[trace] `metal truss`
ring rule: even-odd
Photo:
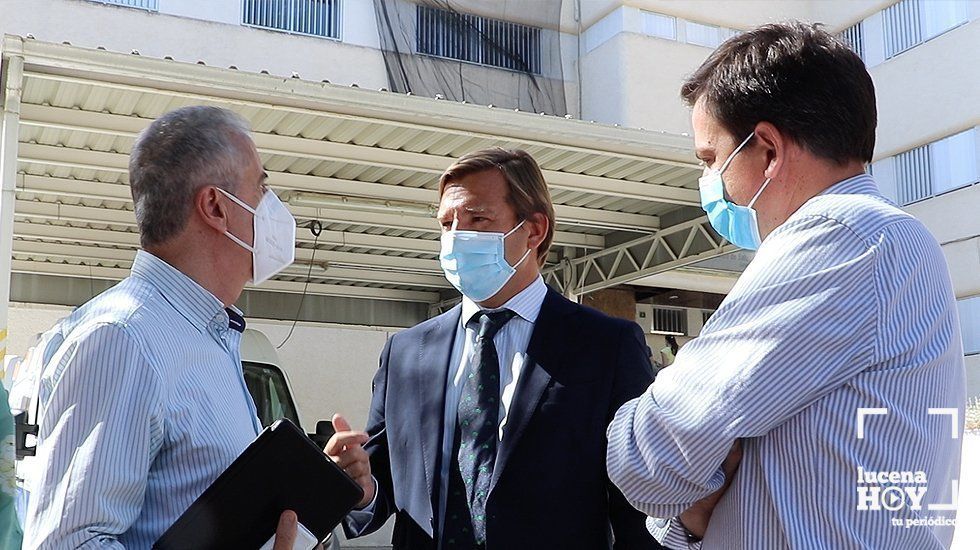
[[[567,296],[576,297],[607,288],[732,252],[738,249],[715,234],[711,229],[707,217],[702,217],[669,227],[654,234],[620,244],[601,251],[577,258],[563,260],[558,265],[545,269],[542,273],[546,283]],[[429,312],[430,317],[446,312],[459,303],[460,297],[456,296],[430,305]]]
[[[570,297],[579,296],[707,259],[736,250],[734,246],[713,233],[707,218],[702,217],[665,228],[652,235],[646,236],[577,258],[564,259],[559,264],[544,271],[545,281],[555,289]]]

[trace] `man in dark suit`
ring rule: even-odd
[[[605,466],[606,428],[620,405],[642,393],[652,383],[652,369],[642,331],[635,323],[610,317],[572,302],[545,286],[540,273],[554,234],[554,211],[542,172],[526,152],[494,149],[467,154],[447,170],[440,180],[439,220],[443,227],[441,261],[448,280],[465,296],[462,303],[451,311],[391,337],[384,349],[373,385],[373,398],[367,430],[371,440],[364,446],[376,484],[367,486],[370,504],[349,516],[345,526],[350,537],[374,532],[393,514],[397,515],[392,543],[395,549],[576,550],[660,548],[644,528],[644,516],[630,507],[607,477]],[[349,472],[364,479],[366,455],[360,459],[357,447],[337,461]]]

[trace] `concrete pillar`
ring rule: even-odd
[[[598,310],[611,316],[625,319],[636,322],[636,302],[635,293],[631,290],[611,288],[597,291],[587,294],[580,299],[582,304]]]
[[[3,58],[3,79],[0,83],[0,90],[2,102],[2,123],[0,123],[0,365],[5,355],[8,320],[8,309],[12,260],[12,248],[14,213],[14,205],[16,197],[16,187],[18,140],[20,108],[23,78],[23,56],[10,55]]]

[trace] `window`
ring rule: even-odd
[[[871,169],[883,193],[901,205],[905,205],[943,193],[980,182],[980,163],[978,163],[978,128],[972,128],[940,140],[876,162]]]
[[[712,48],[716,48],[727,39],[736,34],[736,31],[731,29],[708,25],[687,21],[685,25],[686,29],[686,39],[687,43]]]
[[[962,333],[964,353],[968,355],[980,353],[980,296],[959,300],[957,304]]]
[[[980,177],[978,173],[976,128],[946,138],[930,144],[930,171],[933,194],[938,194],[972,184],[976,183]]]
[[[858,22],[858,23],[842,31],[838,36],[841,40],[857,54],[861,59],[865,59],[863,26],[862,22]]]
[[[707,323],[710,318],[714,313],[714,310],[702,310],[702,325],[707,324]]]
[[[535,74],[541,74],[541,32],[540,28],[441,9],[418,5],[416,47],[417,53]]]
[[[686,319],[686,310],[674,308],[654,307],[652,311],[651,328],[651,333],[679,335],[685,335],[687,326]]]
[[[642,17],[643,33],[647,35],[672,40],[676,40],[676,19],[675,17],[649,12],[642,12]]]
[[[924,199],[931,195],[930,175],[928,146],[922,146],[900,154],[896,156],[896,169],[899,204],[906,205]]]
[[[271,365],[249,362],[242,362],[243,374],[246,385],[256,407],[257,415],[263,427],[267,427],[277,420],[285,418],[300,426],[298,415],[284,376],[279,369]]]
[[[243,0],[243,24],[251,26],[284,31],[292,33],[340,39],[340,10],[341,0]]]
[[[885,58],[891,58],[913,47],[969,20],[970,0],[903,0],[883,10],[885,42]]]
[[[158,0],[89,0],[100,3],[116,5],[144,9],[150,11],[158,11]]]

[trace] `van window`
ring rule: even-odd
[[[282,418],[287,418],[300,427],[298,416],[284,376],[280,370],[272,365],[249,362],[243,362],[243,372],[246,385],[253,399],[260,422],[265,427]]]

